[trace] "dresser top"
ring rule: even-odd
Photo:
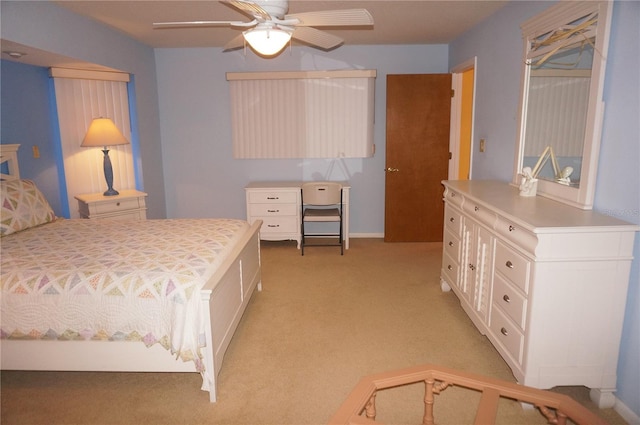
[[[504,182],[487,180],[447,180],[442,182],[445,187],[464,196],[485,207],[491,209],[513,221],[537,233],[545,233],[545,227],[557,231],[560,227],[568,231],[575,230],[584,231],[585,227],[600,228],[610,228],[614,227],[619,231],[640,231],[640,226],[629,223],[607,215],[590,210],[582,210],[541,196],[525,197],[519,195],[519,189]]]

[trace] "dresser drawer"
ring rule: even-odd
[[[494,306],[498,306],[523,330],[525,329],[526,311],[526,299],[515,289],[510,285],[499,275],[495,275],[493,290],[493,302]]]
[[[444,245],[444,252],[451,256],[451,257],[457,261],[460,261],[461,245],[460,238],[453,234],[449,229],[445,229],[444,234],[443,247]]]
[[[497,308],[493,308],[491,314],[491,320],[490,329],[500,345],[505,348],[509,355],[520,365],[522,364],[522,357],[524,340],[524,336],[514,324]]]
[[[462,222],[461,215],[459,212],[447,205],[445,205],[444,220],[444,224],[445,228],[452,232],[454,235],[461,236]]]
[[[498,240],[496,246],[495,269],[508,279],[519,288],[526,293],[528,293],[529,274],[530,268],[530,263],[526,258],[515,252]]]
[[[450,286],[458,286],[459,279],[458,276],[459,267],[459,263],[452,258],[446,252],[443,257],[442,271],[448,282]]]
[[[265,216],[267,217],[253,217],[254,220],[259,219],[264,221],[261,227],[261,233],[265,234],[288,233],[294,233],[299,232],[298,222],[295,218],[287,217]]]
[[[249,214],[252,216],[262,216],[266,217],[271,216],[289,216],[301,214],[296,204],[249,204]]]
[[[293,191],[257,191],[253,190],[249,192],[249,203],[266,203],[275,204],[286,203],[297,204],[297,193]]]

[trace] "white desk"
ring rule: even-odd
[[[301,238],[301,224],[300,220],[301,208],[301,189],[302,181],[273,181],[271,182],[251,182],[245,188],[246,196],[247,220],[251,223],[259,219],[263,221],[259,237],[263,240],[296,240],[298,249],[300,248]],[[345,245],[345,249],[349,249],[349,204],[350,186],[348,182],[340,182],[342,186],[343,208],[343,237]]]

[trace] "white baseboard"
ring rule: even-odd
[[[384,233],[354,233],[350,232],[349,234],[349,238],[384,238]]]
[[[640,417],[627,406],[623,402],[616,398],[614,409],[624,420],[628,422],[629,425],[640,425]]]

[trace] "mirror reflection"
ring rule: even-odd
[[[542,55],[530,59],[527,102],[525,141],[522,167],[530,167],[537,178],[579,188],[586,127],[595,37],[581,39],[566,47],[561,45]]]

